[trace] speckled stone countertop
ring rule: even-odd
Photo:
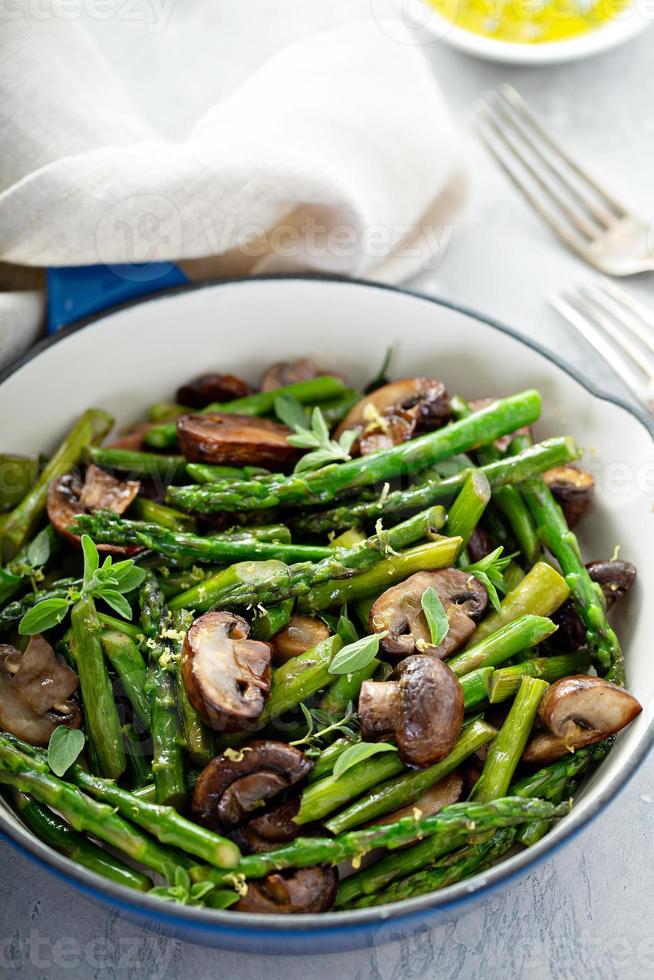
[[[220,952],[170,939],[137,927],[43,872],[5,843],[1,843],[3,899],[0,905],[0,975],[34,978],[147,978],[151,980],[197,980],[217,976],[253,980],[267,976],[323,980],[422,980],[428,978],[542,978],[600,980],[654,977],[654,863],[650,854],[654,822],[654,760],[650,756],[614,804],[576,839],[535,871],[463,910],[458,920],[422,930],[409,939],[360,951],[308,958],[272,957]],[[165,133],[178,132],[288,39],[350,19],[371,16],[371,10],[390,5],[374,0],[204,0],[162,0],[168,18],[161,32],[148,32],[146,15],[163,4],[137,0],[137,16],[92,19],[93,3],[74,4],[102,47],[129,82],[141,107]],[[643,214],[654,215],[654,112],[653,33],[647,33],[624,48],[584,63],[534,70],[486,64],[431,43],[424,50],[466,129],[475,100],[488,88],[508,80],[523,92],[566,143],[610,186]],[[549,295],[592,278],[593,274],[555,242],[470,137],[468,141],[474,189],[469,209],[441,264],[410,285],[481,311],[524,331],[577,365],[599,386],[625,394],[579,338],[570,335],[544,302]],[[641,277],[628,287],[654,306],[654,278]]]

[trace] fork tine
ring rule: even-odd
[[[574,297],[563,296],[550,298],[550,303],[557,312],[580,333],[631,390],[642,400],[647,401],[649,397],[649,390],[642,379],[608,341],[605,336],[590,318],[579,310],[574,303]]]
[[[531,111],[523,97],[511,85],[503,84],[500,89],[505,98],[514,106],[531,125],[550,148],[555,153],[601,198],[602,198],[619,219],[628,216],[628,210],[608,192],[560,145],[551,137]]]
[[[654,311],[623,289],[615,285],[609,280],[603,278],[599,284],[599,288],[609,295],[623,307],[630,311],[640,318],[646,324],[654,328]]]
[[[497,97],[497,106],[506,122],[519,136],[531,153],[552,176],[555,186],[560,186],[579,208],[589,216],[589,220],[577,210],[572,210],[562,198],[563,204],[574,221],[584,222],[586,234],[593,240],[616,223],[619,219],[612,213],[592,199],[571,178],[566,169],[566,162],[558,153],[554,154],[549,142],[544,141],[541,135],[542,127],[538,128],[532,124],[533,116],[523,114],[514,104],[505,91],[508,86],[502,86]],[[543,147],[548,147],[549,153]]]
[[[618,323],[637,337],[640,341],[654,355],[654,333],[642,319],[623,304],[613,298],[611,294],[602,290],[601,287],[587,288],[582,292],[594,303]]]
[[[481,103],[488,121],[507,150],[519,161],[531,178],[565,215],[575,228],[590,241],[598,237],[604,229],[590,221],[570,205],[552,182],[547,180],[536,168],[525,154],[519,142],[514,139],[513,134],[516,130],[512,119],[503,112],[498,97],[493,93],[488,93],[486,100]]]
[[[486,119],[479,118],[476,123],[476,130],[488,150],[505,173],[531,206],[560,238],[583,260],[590,261],[587,239],[583,239],[544,202],[542,198],[535,194],[514,163],[514,154],[495,126],[491,127]],[[498,138],[503,148],[499,149]]]
[[[589,297],[588,293],[582,291],[573,301],[577,308],[586,313],[614,342],[618,346],[623,350],[640,369],[646,377],[654,380],[654,364],[651,357],[647,356],[634,342],[629,335],[624,332],[624,325],[618,326],[615,321],[594,299]]]

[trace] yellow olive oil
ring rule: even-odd
[[[629,6],[629,0],[429,0],[435,9],[458,27],[474,33],[506,42],[540,44],[568,39],[595,29],[616,17]]]

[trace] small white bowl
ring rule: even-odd
[[[561,41],[529,44],[517,43],[498,40],[463,29],[437,11],[428,0],[408,0],[408,6],[405,11],[405,23],[409,19],[413,27],[430,33],[450,46],[471,55],[498,62],[527,65],[544,65],[583,59],[604,52],[625,42],[636,36],[652,23],[654,13],[647,15],[644,0],[632,0],[629,6],[615,18],[588,32]]]

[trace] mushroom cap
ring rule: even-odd
[[[177,421],[177,434],[181,452],[189,462],[238,466],[253,465],[278,469],[297,460],[300,451],[288,443],[288,436],[292,434],[290,428],[270,420],[256,417],[223,413],[210,413],[201,415],[181,415]]]
[[[485,610],[488,599],[485,587],[473,575],[458,569],[448,568],[432,572],[426,571],[416,573],[401,583],[388,589],[375,602],[371,608],[369,622],[371,632],[382,632],[388,629],[388,635],[382,639],[381,646],[389,654],[407,656],[418,650],[442,658],[448,657],[467,641],[474,631],[476,623]],[[433,646],[428,625],[421,604],[422,596],[429,587],[437,592],[447,615],[449,626],[448,633],[438,647]]]
[[[348,413],[336,430],[335,439],[347,430],[359,431],[359,452],[364,455],[407,441],[418,431],[438,428],[450,419],[449,399],[444,384],[438,380],[420,377],[402,379],[382,386],[359,401]]]
[[[462,688],[457,678],[446,664],[434,657],[417,655],[406,658],[398,665],[390,682],[365,681],[362,685],[358,704],[358,711],[363,739],[373,739],[394,736],[400,756],[408,764],[422,767],[434,764],[449,754],[457,740],[463,723],[464,705]]]
[[[245,397],[252,392],[252,388],[243,379],[231,374],[208,373],[193,378],[177,390],[176,398],[178,403],[186,407],[201,409],[215,402],[226,402]]]
[[[313,764],[299,749],[282,742],[271,740],[255,740],[238,752],[218,756],[211,761],[200,774],[193,793],[192,808],[193,817],[197,822],[214,830],[225,831],[243,823],[252,813],[261,810],[268,802],[299,782],[309,773]],[[259,834],[263,828],[262,823],[258,829]]]
[[[575,464],[569,463],[552,469],[543,473],[543,477],[555,498],[561,507],[569,527],[575,526],[591,504],[595,484],[592,475]]]
[[[586,565],[592,580],[601,586],[606,602],[608,610],[627,593],[634,584],[637,574],[636,566],[628,561],[616,559],[610,560],[598,560],[590,562]]]
[[[324,864],[269,874],[266,878],[247,881],[247,893],[232,907],[235,911],[269,914],[280,913],[295,914],[325,912],[331,907],[335,898],[338,885],[338,873],[335,867]]]
[[[459,736],[463,722],[464,710],[463,692],[457,677],[445,663],[433,657],[413,656],[401,662],[397,669],[401,694],[401,716],[395,732],[399,753],[404,762],[421,767],[432,765],[450,754]]]
[[[84,484],[75,473],[66,474],[50,482],[47,497],[47,511],[49,520],[58,533],[73,543],[80,544],[80,537],[70,532],[69,528],[80,514],[106,509],[121,515],[131,504],[139,492],[141,485],[139,481],[121,481],[92,463],[87,467]],[[108,544],[97,544],[98,551],[121,555],[134,555],[143,549],[137,546],[123,546]]]
[[[273,659],[274,663],[283,663],[304,653],[329,637],[330,631],[326,624],[319,618],[300,614],[294,614],[287,625],[275,634],[271,640]]]
[[[302,357],[290,362],[277,362],[270,366],[262,377],[260,385],[262,391],[268,391],[292,384],[314,379],[331,373],[323,370],[310,358]]]
[[[642,707],[635,697],[623,688],[598,677],[583,675],[576,675],[561,679],[549,686],[539,705],[539,717],[548,732],[537,733],[527,746],[523,755],[524,761],[541,763],[551,761],[579,748],[596,743],[626,727],[641,712]]]
[[[267,643],[248,639],[250,626],[243,618],[230,612],[220,611],[207,613],[195,620],[188,631],[184,643],[182,659],[182,674],[188,698],[199,715],[215,730],[231,732],[241,730],[259,717],[270,690],[271,674],[271,650]]]
[[[604,736],[615,734],[631,722],[642,709],[636,698],[623,688],[598,677],[583,675],[575,675],[556,681],[546,691],[539,706],[539,718],[552,734],[562,738],[575,737],[580,730],[593,730]]]
[[[0,645],[0,727],[34,745],[44,746],[48,744],[51,734],[58,725],[79,728],[83,719],[78,702],[69,699],[79,685],[79,680],[74,671],[57,659],[52,648],[42,636],[36,635],[31,637],[26,649],[23,654],[11,645]]]

